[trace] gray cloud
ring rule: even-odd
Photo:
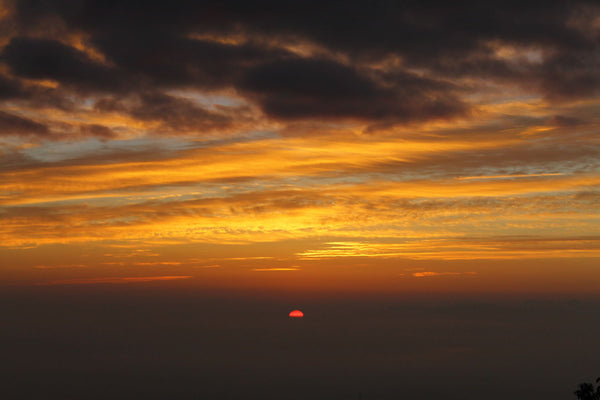
[[[24,117],[2,111],[0,111],[0,135],[45,135],[50,132],[47,126]]]
[[[591,2],[554,0],[545,3],[543,8],[533,1],[467,1],[451,5],[440,1],[367,4],[363,1],[282,3],[267,1],[246,2],[236,1],[191,3],[183,0],[122,2],[51,0],[42,3],[32,0],[16,2],[13,15],[14,35],[2,53],[2,61],[15,77],[53,80],[61,83],[58,92],[108,96],[117,101],[125,94],[155,92],[167,97],[166,90],[185,88],[205,91],[233,90],[260,108],[265,115],[280,121],[355,119],[376,127],[468,116],[472,108],[468,95],[473,89],[490,82],[513,85],[553,102],[562,103],[596,96],[600,87],[596,72],[600,66],[597,55],[598,35],[593,28],[593,16],[600,12]],[[105,64],[55,37],[40,39],[36,27],[51,25],[59,27],[54,31],[86,36],[85,44],[106,58]],[[169,126],[182,127],[227,124],[220,113],[197,110],[195,116],[183,111],[170,116]],[[19,81],[0,81],[0,96],[10,97],[19,96]],[[148,119],[143,110],[129,109],[130,115]],[[307,44],[320,49],[316,52],[296,49]],[[497,53],[501,47],[518,53],[508,56]]]

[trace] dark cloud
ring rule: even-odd
[[[379,1],[375,2],[355,1],[336,1],[326,2],[311,0],[300,2],[279,2],[271,0],[261,0],[250,2],[236,0],[213,2],[191,2],[187,0],[173,0],[169,2],[136,0],[127,2],[92,0],[83,1],[53,0],[48,1],[26,0],[18,3],[19,18],[24,23],[31,24],[46,15],[59,14],[70,26],[95,32],[105,32],[116,28],[125,31],[169,32],[174,33],[215,31],[275,34],[288,34],[308,38],[334,48],[369,54],[397,52],[409,55],[416,59],[468,51],[476,47],[481,39],[493,39],[502,38],[510,41],[557,45],[566,48],[585,45],[585,39],[567,23],[577,5],[591,3],[583,1],[552,0],[544,3],[544,7],[533,1],[484,1],[468,0],[453,4],[442,1]]]
[[[230,86],[237,76],[247,68],[266,61],[288,57],[290,53],[284,50],[258,46],[252,43],[230,44],[212,41],[192,39],[167,33],[149,32],[116,32],[104,32],[93,38],[93,42],[110,60],[132,75],[139,75],[150,81],[153,85],[161,87],[175,87],[188,86],[211,89],[216,89]]]
[[[203,108],[189,99],[171,96],[160,92],[150,92],[137,95],[124,99],[104,98],[96,102],[95,109],[100,112],[114,112],[126,114],[140,121],[157,122],[161,124],[161,129],[183,133],[193,131],[204,131],[218,129],[226,129],[251,119],[251,111],[245,107],[231,107],[219,106],[214,109]]]
[[[558,55],[551,58],[541,66],[539,72],[541,90],[550,100],[571,100],[583,97],[590,97],[599,93],[600,89],[600,76],[597,71],[600,70],[600,58],[597,48],[589,52],[572,52]]]
[[[422,78],[406,73],[396,77],[395,82],[378,82],[358,69],[335,62],[321,59],[293,58],[260,65],[249,71],[237,85],[243,92],[255,97],[267,114],[280,118],[306,118],[310,117],[327,118],[388,119],[402,121],[407,121],[451,116],[465,112],[467,107],[449,92],[441,84],[437,85],[434,81]]]
[[[10,42],[3,50],[1,58],[9,67],[13,74],[24,78],[53,80],[77,89],[112,90],[118,89],[124,83],[115,69],[94,61],[83,52],[55,40],[36,39],[24,37],[11,38]]]
[[[49,133],[48,127],[44,125],[27,118],[19,116],[2,111],[0,111],[0,135],[44,135]]]
[[[51,121],[37,122],[28,118],[0,111],[0,136],[6,135],[33,136],[42,136],[46,139],[58,139],[66,136],[71,137],[85,137],[92,136],[100,138],[110,138],[118,136],[111,128],[97,124],[72,124],[63,122]]]
[[[549,119],[548,123],[551,125],[555,125],[561,127],[574,127],[582,124],[586,122],[578,118],[568,116],[560,115],[556,115]]]
[[[102,125],[96,124],[88,124],[80,126],[81,135],[82,134],[85,136],[93,136],[103,138],[109,138],[117,136],[113,130],[108,127]]]
[[[23,91],[22,85],[17,81],[13,79],[10,79],[4,76],[0,75],[0,100],[10,99],[13,98],[18,97],[22,95]]]
[[[71,92],[54,87],[41,85],[29,82],[23,82],[17,78],[4,76],[0,73],[0,102],[10,102],[15,105],[30,107],[34,109],[45,108],[54,108],[66,111],[74,111],[77,107],[77,101],[85,98],[85,94],[78,96]]]
[[[552,101],[564,102],[598,95],[599,87],[597,50],[600,36],[593,26],[593,16],[600,12],[593,2],[553,0],[540,4],[532,1],[463,1],[458,4],[437,1],[319,2],[312,0],[297,2],[253,1],[191,2],[186,0],[158,1],[118,1],[24,0],[16,3],[15,23],[21,36],[43,22],[59,20],[67,31],[85,35],[87,44],[106,57],[107,65],[92,59],[85,53],[55,40],[14,37],[4,51],[3,59],[15,76],[55,80],[72,88],[108,92],[159,91],[182,87],[209,90],[234,89],[259,105],[266,114],[277,119],[326,119],[355,118],[385,125],[464,115],[471,108],[456,87],[441,83],[450,80],[461,86],[474,78],[482,82],[512,83]],[[308,43],[320,49],[318,55],[305,51],[295,55],[291,49]],[[514,49],[516,53],[507,57],[497,54],[500,48]],[[380,67],[392,58],[399,60],[394,67]]]

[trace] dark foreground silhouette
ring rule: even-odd
[[[591,383],[583,383],[579,384],[579,388],[574,393],[577,397],[577,399],[582,400],[600,400],[600,384],[598,384],[600,381],[600,377],[596,379],[596,387]]]

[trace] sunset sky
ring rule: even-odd
[[[113,292],[148,289],[158,297],[172,293],[201,294],[249,299],[286,297],[280,315],[316,299],[405,298],[547,298],[600,300],[600,6],[594,1],[299,1],[218,1],[0,0],[0,289],[18,296],[33,292],[37,298],[99,290],[98,301]]]

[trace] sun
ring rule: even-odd
[[[298,310],[294,310],[289,313],[289,317],[298,318],[304,317],[304,313],[302,311]]]

